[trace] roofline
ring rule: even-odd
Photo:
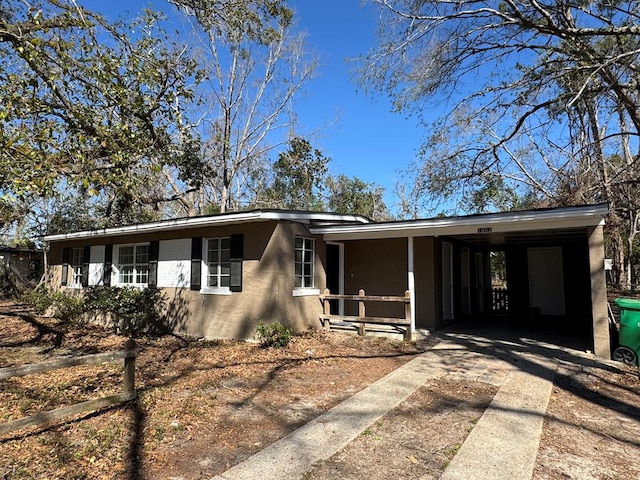
[[[345,240],[385,238],[397,238],[413,236],[439,236],[536,230],[582,227],[603,225],[605,217],[609,210],[607,204],[585,206],[495,213],[464,216],[458,217],[448,217],[388,222],[357,225],[341,225],[310,228],[311,233],[323,235],[325,240]]]
[[[229,213],[205,216],[179,218],[147,223],[76,232],[47,235],[42,237],[42,241],[56,241],[142,233],[178,230],[184,228],[217,226],[238,223],[248,223],[253,222],[287,220],[310,224],[314,222],[341,222],[370,223],[369,219],[359,215],[330,213],[326,212],[314,212],[271,210],[253,210],[253,211]]]

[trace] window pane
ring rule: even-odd
[[[312,276],[311,275],[311,265],[309,264],[304,264],[304,275],[308,277]]]
[[[128,246],[126,247],[120,247],[119,250],[118,263],[121,264],[133,264],[133,255],[134,247],[132,246]]]
[[[224,238],[220,239],[222,249],[229,249],[230,247],[230,238],[226,237],[228,238]]]
[[[208,286],[211,287],[217,287],[218,285],[218,280],[217,275],[209,275],[208,278]]]
[[[221,262],[226,263],[224,262],[228,263],[230,260],[230,251],[227,249],[221,251]]]
[[[133,283],[133,266],[121,266],[119,276],[119,283],[123,283],[128,284]]]
[[[72,249],[72,254],[71,265],[73,266],[77,266],[82,265],[83,257],[83,249],[81,248],[76,248]]]
[[[301,288],[303,286],[302,283],[302,277],[300,276],[296,276],[295,279],[295,287],[297,288]]]
[[[228,276],[221,276],[220,281],[220,286],[223,287],[229,287],[230,285],[230,277]]]
[[[304,239],[300,237],[296,237],[295,240],[295,248],[298,249],[302,248],[303,247]]]
[[[304,254],[304,262],[307,263],[311,263],[313,258],[313,252],[311,251],[305,251]]]
[[[305,249],[309,250],[313,250],[314,239],[304,239],[304,245]]]
[[[221,275],[229,275],[230,273],[230,264],[222,264],[220,267],[220,271]]]
[[[209,250],[217,250],[218,248],[218,240],[217,238],[215,239],[210,239],[208,243],[209,246],[208,247]]]
[[[298,276],[302,275],[302,264],[300,263],[296,263],[295,266],[294,276]]]
[[[136,272],[136,283],[141,284],[146,284],[148,281],[148,267],[138,267],[137,271]]]
[[[147,245],[140,245],[136,247],[136,263],[143,264],[144,264],[148,263],[149,257],[149,246]]]

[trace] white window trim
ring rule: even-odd
[[[73,247],[70,252],[69,271],[70,280],[67,286],[68,289],[82,289],[82,281],[83,273],[82,271],[84,267],[83,263],[84,251],[82,247],[77,248]],[[80,252],[80,263],[74,263],[74,252],[78,251]],[[79,279],[79,281],[75,280]]]
[[[316,262],[316,239],[309,237],[300,236],[296,235],[294,239],[300,238],[304,240],[311,240],[313,247],[312,272],[311,277],[312,285],[304,287],[294,287],[292,294],[294,297],[303,296],[311,296],[320,294],[320,290],[315,286]],[[294,284],[295,282],[295,258],[294,256]],[[294,254],[295,252],[295,242],[294,244]],[[303,266],[304,264],[304,254],[303,256]]]
[[[321,291],[317,288],[313,287],[298,287],[293,290],[292,294],[294,297],[307,296],[319,295]]]
[[[112,269],[112,280],[111,284],[114,286],[123,287],[148,288],[148,279],[146,283],[136,283],[135,280],[137,276],[135,257],[136,257],[136,247],[141,246],[146,246],[150,248],[150,243],[146,242],[141,243],[123,244],[114,245]],[[133,276],[134,282],[130,283],[126,283],[120,282],[120,268],[121,266],[119,262],[120,252],[120,248],[134,247],[134,267]],[[149,262],[147,262],[147,266],[149,269]]]
[[[228,296],[233,295],[229,287],[213,287],[207,286],[208,282],[208,248],[209,240],[227,238],[231,238],[228,236],[224,237],[207,237],[203,239],[202,246],[201,276],[201,288],[199,292],[200,294],[215,295],[224,295]]]

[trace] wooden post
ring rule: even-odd
[[[330,301],[328,298],[324,298],[323,301],[323,315],[329,315],[331,314],[330,307]],[[330,331],[330,320],[327,318],[323,318],[323,326],[326,331]],[[330,291],[328,288],[324,290],[324,294],[325,296],[330,295]]]
[[[411,308],[410,297],[411,295],[409,290],[407,290],[404,295],[406,300],[405,303],[405,318],[408,322],[405,332],[405,341],[411,341],[413,334],[412,329]]]
[[[364,300],[359,300],[358,303],[359,307],[358,310],[359,314],[358,312],[359,317],[365,317],[366,315],[365,303]],[[362,336],[365,334],[365,325],[362,321],[358,326],[358,334]],[[365,291],[362,289],[360,289],[358,295],[360,297],[365,297]]]
[[[126,393],[135,392],[135,353],[134,356],[124,358],[124,392]],[[136,347],[136,342],[132,339],[128,339],[124,346],[124,349],[133,351]]]

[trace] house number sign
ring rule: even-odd
[[[488,233],[492,232],[492,227],[478,227],[477,232],[478,233]]]

